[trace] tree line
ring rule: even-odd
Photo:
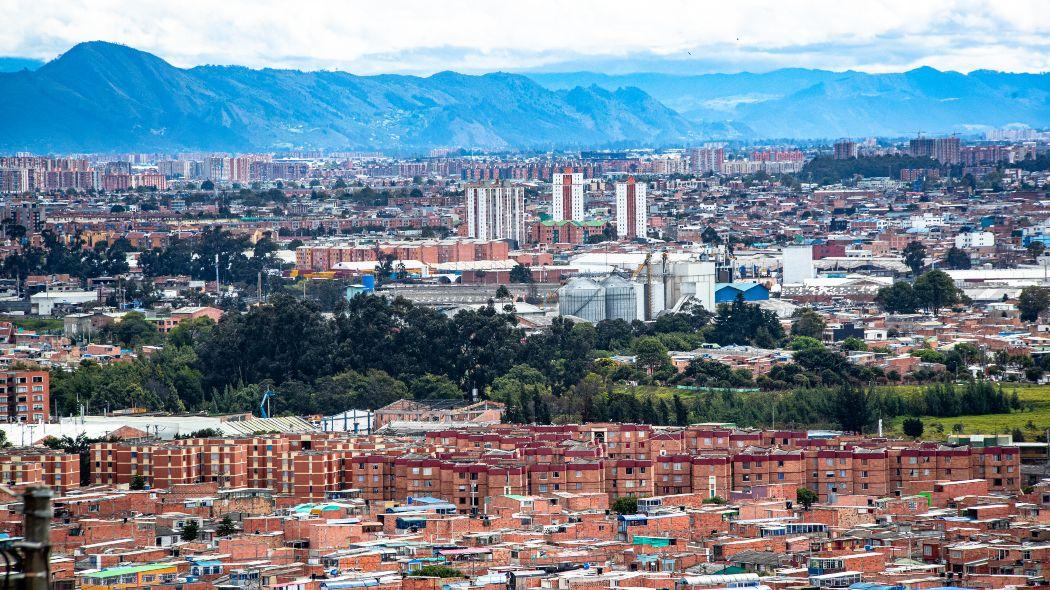
[[[511,315],[490,305],[449,315],[399,299],[364,294],[338,303],[333,314],[326,315],[312,302],[281,294],[245,313],[229,313],[217,324],[205,318],[184,321],[165,335],[135,313],[103,331],[103,338],[129,346],[163,344],[162,349],[128,362],[101,365],[87,360],[74,372],[53,371],[52,391],[61,415],[136,407],[167,411],[257,412],[264,391],[271,390],[273,414],[333,414],[349,409],[374,409],[399,399],[471,399],[474,395],[506,403],[509,421],[546,423],[611,420],[655,424],[684,424],[700,421],[727,421],[745,425],[767,424],[774,410],[780,424],[838,426],[861,430],[871,417],[911,414],[952,415],[953,408],[1005,409],[999,398],[962,392],[929,394],[920,405],[912,397],[878,392],[870,384],[886,380],[878,370],[851,363],[842,353],[824,347],[811,336],[796,335],[790,343],[796,349],[794,362],[777,365],[769,375],[754,379],[749,372],[697,359],[680,375],[669,360],[668,348],[690,350],[707,340],[740,343],[768,337],[740,331],[733,320],[735,313],[769,331],[768,338],[786,339],[772,328],[773,319],[756,312],[751,304],[723,305],[714,316],[699,308],[662,316],[652,323],[612,320],[593,325],[556,318],[547,332],[526,335]],[[650,384],[713,386],[713,392],[646,393]],[[732,391],[732,387],[759,385],[763,391]],[[635,363],[616,362],[614,355],[633,355]],[[930,400],[957,399],[955,406]]]

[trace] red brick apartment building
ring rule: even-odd
[[[44,484],[61,493],[80,486],[80,459],[78,455],[34,447],[25,447],[4,450],[0,455],[0,483],[10,486],[19,487]]]
[[[49,410],[50,404],[49,377],[48,371],[36,370],[14,370],[0,372],[0,422],[13,423],[38,423],[51,421]]]
[[[604,494],[611,500],[624,495],[644,496],[690,494],[728,498],[735,493],[768,495],[805,486],[816,492],[822,502],[841,496],[907,497],[924,492],[934,493],[947,482],[987,481],[987,491],[1017,491],[1020,487],[1020,451],[1015,447],[967,447],[868,439],[808,440],[803,433],[784,431],[744,431],[697,426],[655,433],[651,426],[623,424],[589,424],[581,426],[524,426],[496,425],[484,428],[448,428],[417,437],[386,435],[346,438],[336,432],[239,438],[97,443],[90,450],[90,480],[96,484],[128,484],[139,474],[156,489],[185,484],[212,483],[224,488],[248,487],[268,489],[304,500],[321,500],[328,494],[352,488],[366,501],[378,502],[423,496],[442,497],[464,511],[482,511],[487,498],[507,494],[551,495],[561,493]]]
[[[465,262],[484,260],[509,260],[510,242],[502,240],[449,239],[451,240],[379,244],[378,251],[385,255],[393,255],[396,260],[417,260],[426,264]],[[367,245],[313,245],[299,247],[296,251],[296,268],[302,271],[327,271],[333,269],[339,262],[369,262],[377,260],[377,250],[375,246]]]

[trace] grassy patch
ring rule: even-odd
[[[64,328],[64,324],[62,319],[33,316],[0,316],[0,321],[5,321],[11,323],[18,328],[29,331],[44,332],[61,332]]]
[[[938,434],[934,428],[934,424],[940,424],[944,431],[944,438],[951,434],[954,425],[963,424],[963,434],[985,434],[1008,433],[1015,429],[1020,429],[1029,441],[1050,425],[1050,385],[1012,384],[1003,384],[1003,391],[1010,395],[1015,389],[1025,408],[1008,414],[968,415],[942,418],[925,416],[921,417],[925,425],[924,438],[936,438]],[[903,417],[898,417],[886,426],[890,431],[900,433]],[[1027,428],[1030,422],[1036,429]]]

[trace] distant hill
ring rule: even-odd
[[[587,72],[521,75],[504,73],[473,75],[444,72],[427,77],[394,75],[358,76],[344,72],[309,72],[224,66],[175,67],[156,56],[114,43],[90,42],[77,45],[58,58],[35,69],[31,63],[0,62],[17,71],[0,73],[0,149],[46,152],[178,150],[182,149],[261,150],[303,147],[416,151],[437,147],[485,149],[657,146],[693,144],[712,139],[761,138],[820,138],[910,135],[919,130],[929,133],[968,132],[1015,123],[1050,127],[1050,74],[1010,74],[979,70],[968,75],[922,68],[899,74],[872,74],[784,68],[771,72],[688,76],[646,73],[609,76]]]
[[[598,86],[550,90],[521,75],[498,73],[474,76],[445,72],[426,77],[385,75],[357,76],[343,72],[314,72],[210,66],[180,69],[149,53],[110,43],[92,42],[79,44],[35,71],[0,74],[0,149],[28,149],[36,151],[88,151],[178,149],[223,149],[234,150],[309,147],[404,150],[446,146],[483,149],[637,145],[660,145],[690,141],[702,136],[703,125],[695,125],[637,88],[604,89]]]
[[[0,57],[0,73],[9,72],[15,72],[23,70],[35,70],[42,66],[44,62],[30,58],[10,57]]]
[[[931,133],[969,132],[1016,123],[1039,127],[1050,127],[1050,74],[1013,74],[978,70],[967,75],[924,67],[902,73],[884,74],[797,69],[782,69],[766,73],[712,74],[691,76],[641,73],[610,76],[589,72],[528,74],[531,79],[552,90],[584,84],[610,89],[628,85],[639,88],[696,123],[731,122],[748,130],[758,137],[821,138],[912,135],[919,130]]]

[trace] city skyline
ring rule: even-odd
[[[278,4],[257,5],[236,1],[213,6],[194,1],[177,5],[161,3],[65,3],[6,0],[0,4],[5,13],[19,15],[21,26],[0,32],[0,56],[49,61],[80,41],[102,40],[130,45],[155,53],[181,68],[208,64],[319,70],[341,70],[361,74],[390,73],[432,74],[446,69],[472,73],[499,71],[538,72],[590,70],[613,74],[646,71],[687,74],[772,70],[793,67],[876,73],[899,72],[923,66],[963,72],[985,69],[1013,72],[1044,72],[1050,68],[1047,34],[1050,30],[1050,15],[1036,3],[1022,0],[995,3],[963,0],[933,4],[891,1],[862,5],[812,1],[791,11],[764,0],[722,6],[703,3],[662,2],[645,10],[583,2],[569,5],[480,5],[466,0],[440,3],[349,3],[308,2],[292,15]]]

